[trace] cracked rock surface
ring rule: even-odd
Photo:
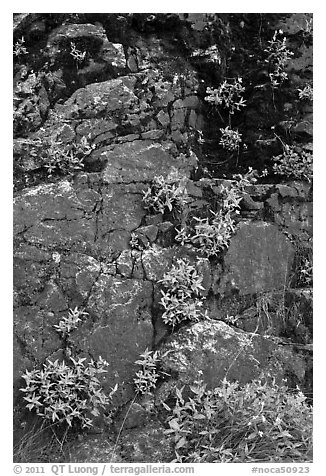
[[[203,84],[223,76],[229,45],[241,34],[237,14],[230,18],[232,29],[226,29],[227,19],[221,18],[223,35],[216,39],[209,38],[203,14],[157,16],[155,21],[141,14],[21,14],[15,16],[14,27],[15,40],[24,35],[31,56],[17,60],[14,72],[16,115],[14,121],[14,378],[17,428],[22,418],[20,389],[24,371],[41,365],[48,358],[54,359],[63,357],[63,340],[54,327],[73,307],[84,309],[88,315],[69,338],[78,356],[96,359],[100,356],[109,362],[108,372],[100,379],[106,392],[119,383],[113,404],[122,414],[135,395],[133,379],[138,366],[134,363],[145,349],[160,349],[166,356],[161,368],[167,373],[155,396],[158,401],[174,384],[185,385],[202,378],[210,387],[217,386],[225,377],[245,383],[267,371],[278,380],[311,392],[312,299],[310,286],[302,286],[297,270],[301,258],[311,252],[312,220],[312,188],[310,183],[295,180],[247,185],[241,204],[236,229],[229,246],[217,259],[202,261],[200,268],[208,320],[183,325],[173,331],[162,321],[161,288],[160,281],[178,257],[194,263],[197,254],[175,241],[177,221],[173,213],[155,214],[144,208],[143,195],[154,177],[177,173],[183,176],[190,199],[190,209],[202,214],[216,204],[218,187],[232,177],[226,165],[214,166],[225,159],[216,156],[216,144],[208,139],[204,147],[198,139],[203,132],[209,137],[214,125],[208,113]],[[165,462],[173,459],[172,443],[164,433],[164,424],[154,416],[143,418],[145,404],[135,402],[113,458],[115,462]],[[290,16],[273,19],[268,35],[277,25],[287,30],[299,52],[289,67],[296,88],[302,86],[305,77],[311,73],[311,48],[300,46],[296,38],[302,21],[301,14],[293,14],[295,21],[292,25]],[[51,174],[46,171],[46,151],[82,143],[86,137],[88,146],[83,169]],[[248,144],[261,136],[269,140],[270,127],[280,119],[273,109],[265,112],[258,87],[253,104],[248,105],[245,121]],[[71,448],[71,462],[108,462],[115,444],[104,433],[87,437]],[[311,112],[308,105],[300,106],[295,113],[294,136],[308,143],[312,140]],[[71,54],[71,42],[87,53],[85,63],[76,63]],[[208,59],[204,53],[212,41],[218,45],[220,61]],[[266,152],[263,145],[259,156],[253,156],[254,166],[265,164]],[[208,187],[202,177],[207,166],[216,185]],[[248,152],[240,165],[242,173],[251,164]],[[240,58],[233,64],[235,76],[244,60]],[[132,236],[137,237],[138,247],[130,246]]]

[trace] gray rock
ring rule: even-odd
[[[173,439],[164,434],[164,427],[157,421],[153,421],[142,427],[133,430],[129,430],[127,434],[121,438],[121,446],[120,453],[125,461],[132,463],[148,463],[155,462],[160,463],[172,461],[174,455],[173,448]]]
[[[115,443],[113,440],[109,440],[107,435],[103,434],[104,435],[86,435],[80,439],[76,440],[69,448],[69,461],[72,463],[106,463],[110,462],[115,463],[121,463],[123,460],[119,452],[119,448],[115,448]]]
[[[161,175],[165,176],[169,174],[173,168],[188,176],[193,165],[193,160],[190,158],[175,158],[172,153],[174,149],[172,142],[165,142],[159,143],[147,140],[135,140],[134,142],[117,145],[111,150],[102,151],[102,156],[106,163],[103,173],[103,178],[105,182],[110,183],[124,182],[125,183],[133,182],[150,181],[156,176]]]
[[[116,383],[120,384],[115,397],[115,404],[120,405],[127,402],[134,394],[133,380],[137,366],[134,363],[146,348],[151,348],[153,337],[153,329],[151,317],[152,293],[152,287],[151,283],[135,279],[128,279],[103,274],[98,278],[91,291],[86,310],[96,317],[96,322],[91,326],[87,323],[76,330],[71,338],[75,345],[83,352],[96,358],[100,356],[109,362],[108,373],[103,374],[102,382],[105,389],[109,391]]]
[[[289,240],[280,232],[276,226],[265,222],[244,223],[240,224],[239,228],[234,237],[231,238],[230,245],[224,259],[225,272],[223,278],[223,283],[220,288],[220,294],[227,292],[228,283],[235,292],[242,294],[251,294],[264,291],[282,289],[287,283],[288,275],[292,265],[293,257],[293,248]]]
[[[165,356],[162,362],[164,371],[170,374],[178,375],[177,379],[180,386],[192,383],[197,380],[202,380],[211,388],[218,386],[225,377],[230,381],[237,380],[243,384],[259,377],[262,371],[269,372],[279,382],[289,374],[303,383],[305,375],[305,360],[299,356],[288,346],[277,345],[272,340],[258,335],[237,330],[222,322],[206,320],[180,329],[176,334],[172,334],[162,346],[160,350]]]

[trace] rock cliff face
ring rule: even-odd
[[[169,375],[157,391],[157,399],[175,382],[186,384],[201,376],[212,388],[226,376],[244,383],[258,376],[264,370],[311,395],[312,300],[309,280],[304,279],[302,264],[311,258],[312,214],[312,183],[291,177],[285,179],[272,173],[246,186],[236,226],[228,248],[220,256],[206,261],[203,269],[205,305],[210,320],[185,324],[173,332],[162,320],[159,282],[178,256],[194,260],[194,253],[175,241],[177,223],[173,214],[152,214],[144,207],[143,195],[154,177],[177,173],[184,178],[192,209],[199,213],[215,205],[219,184],[229,184],[234,173],[245,173],[250,165],[259,172],[272,169],[272,157],[282,153],[282,141],[290,140],[299,148],[312,142],[312,103],[298,100],[298,93],[312,77],[312,50],[309,14],[217,14],[211,18],[203,14],[23,14],[14,16],[14,43],[24,37],[27,53],[17,54],[14,69],[14,171],[15,175],[14,230],[14,378],[18,428],[25,417],[18,389],[23,371],[41,365],[48,358],[62,358],[63,341],[53,327],[74,307],[83,308],[89,315],[71,335],[71,343],[80,357],[104,358],[111,364],[102,384],[106,390],[119,383],[115,404],[121,413],[134,396],[135,362],[146,348],[168,352],[162,368]],[[170,444],[158,419],[145,417],[141,405],[134,403],[120,440],[116,462],[172,461]],[[221,115],[205,101],[206,87],[217,87],[226,78],[242,76],[246,91],[247,108],[235,115],[233,126],[241,130],[246,147],[238,154],[228,154],[219,144],[219,128],[228,125]],[[277,91],[270,88],[264,49],[278,28],[287,36],[293,55],[286,65],[288,80]],[[112,449],[104,436],[97,436],[72,450],[71,461],[107,461]],[[129,246],[133,233],[141,246]],[[66,157],[75,157],[73,167]]]

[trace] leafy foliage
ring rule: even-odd
[[[64,336],[70,333],[72,330],[77,328],[79,322],[81,322],[83,317],[88,315],[89,314],[77,308],[76,306],[75,309],[69,309],[68,317],[63,317],[60,321],[58,325],[54,325],[54,328],[60,333]]]
[[[309,182],[312,180],[313,173],[312,169],[313,157],[311,151],[306,147],[305,149],[287,145],[285,144],[283,154],[273,157],[274,162],[273,169],[274,173],[278,175],[282,175],[287,177],[301,180],[305,180]]]
[[[187,259],[178,259],[168,272],[164,275],[163,279],[159,281],[164,287],[166,291],[161,290],[162,297],[160,302],[164,309],[162,318],[165,323],[174,327],[181,322],[187,320],[194,321],[198,321],[202,315],[201,308],[203,305],[203,298],[198,297],[203,289],[202,282],[203,278],[199,274],[195,266],[191,265]]]
[[[303,261],[303,262],[301,267],[299,271],[299,277],[300,283],[301,283],[305,286],[312,286],[313,278],[313,266],[311,261],[307,258]]]
[[[242,141],[241,135],[238,131],[230,129],[228,125],[226,128],[220,128],[222,135],[220,142],[220,143],[224,149],[231,151],[238,150],[240,145]]]
[[[196,249],[202,254],[207,257],[216,256],[224,249],[228,247],[230,239],[235,230],[235,222],[232,216],[233,213],[237,213],[237,209],[242,198],[236,187],[232,188],[227,188],[222,185],[220,188],[220,209],[216,212],[210,210],[210,216],[205,218],[193,217],[194,222],[193,226],[187,226],[178,231],[176,238],[181,244],[189,246]]]
[[[64,336],[66,348],[65,353],[67,358],[59,363],[58,359],[52,362],[49,358],[44,364],[42,369],[27,370],[22,376],[26,383],[25,387],[20,389],[25,395],[26,407],[31,411],[35,411],[37,415],[54,423],[65,423],[68,427],[79,426],[83,428],[88,428],[92,426],[92,416],[100,415],[100,410],[107,407],[118,387],[117,383],[108,396],[102,389],[98,375],[107,372],[106,368],[109,364],[100,356],[97,361],[91,360],[86,364],[86,358],[73,358],[71,349],[67,338],[72,331],[87,313],[75,307],[75,309],[70,309],[68,317],[64,317],[54,328]]]
[[[141,369],[136,372],[136,378],[134,378],[134,381],[137,393],[144,394],[152,393],[150,392],[155,389],[157,381],[159,375],[156,370],[159,360],[159,356],[158,351],[153,352],[147,349],[139,356],[142,357],[135,362],[135,363],[141,366]]]
[[[229,110],[229,114],[233,114],[237,111],[239,111],[242,107],[246,106],[246,101],[243,99],[242,94],[246,89],[242,86],[242,78],[238,77],[231,80],[233,82],[224,81],[217,89],[207,88],[206,93],[209,95],[205,97],[206,101],[212,104],[217,105],[222,105]]]
[[[33,147],[30,154],[42,159],[43,166],[46,170],[49,177],[51,177],[55,174],[71,174],[84,168],[84,159],[95,149],[95,145],[89,143],[89,138],[83,136],[79,142],[74,142],[70,144],[64,143],[57,138],[51,137],[46,140],[37,140],[33,142]]]
[[[17,57],[28,54],[28,52],[25,46],[24,47],[25,40],[23,36],[22,38],[17,41],[14,46],[13,54]]]
[[[141,251],[142,250],[144,249],[144,246],[139,238],[139,237],[136,233],[132,232],[131,235],[131,237],[129,241],[129,244],[132,249]]]
[[[158,213],[163,213],[167,210],[169,211],[182,209],[183,205],[187,203],[188,199],[188,195],[182,179],[177,174],[171,174],[166,178],[159,176],[154,177],[151,185],[144,193],[143,200],[145,208]]]
[[[309,461],[312,457],[312,409],[308,406],[302,393],[290,391],[286,386],[279,386],[273,381],[261,378],[240,387],[237,382],[231,383],[224,379],[220,386],[211,391],[200,381],[190,386],[191,394],[187,400],[183,395],[184,387],[176,390],[176,403],[172,409],[164,403],[164,408],[173,413],[166,418],[169,428],[164,432],[174,437],[176,462],[189,463],[220,462],[285,462]]]
[[[269,55],[264,61],[269,64],[272,70],[272,71],[269,75],[272,85],[275,88],[279,86],[283,81],[287,79],[287,74],[284,69],[286,64],[290,58],[294,53],[287,49],[287,38],[283,37],[282,41],[278,36],[283,34],[282,30],[275,30],[272,40],[268,41],[269,45],[267,47],[264,51]]]
[[[92,416],[99,416],[101,407],[103,410],[111,401],[113,395],[117,389],[117,384],[110,394],[106,395],[101,388],[100,382],[97,376],[107,371],[105,367],[110,365],[100,357],[98,361],[91,360],[87,365],[84,358],[75,359],[70,356],[70,364],[56,360],[53,362],[49,359],[43,365],[43,370],[35,369],[31,371],[27,371],[23,376],[26,383],[26,387],[19,389],[27,395],[23,398],[27,403],[26,407],[31,411],[33,410],[41,417],[52,422],[65,423],[70,427],[79,423],[82,428],[88,428],[92,426]]]
[[[189,243],[203,254],[209,257],[219,254],[223,249],[227,247],[230,239],[235,229],[234,226],[234,221],[231,217],[230,212],[224,213],[221,211],[215,213],[211,211],[213,218],[211,219],[207,218],[201,218],[193,217],[196,222],[194,226],[194,231],[192,235],[178,235],[177,239],[185,243]]]
[[[70,54],[74,59],[77,63],[81,63],[85,60],[86,56],[86,51],[84,51],[78,50],[74,42],[72,42],[70,43],[70,47],[71,49]]]
[[[313,99],[313,89],[311,85],[310,84],[306,84],[304,88],[301,90],[302,89],[298,89],[299,95],[299,99],[303,101],[305,100],[310,101],[314,100]]]

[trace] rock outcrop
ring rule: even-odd
[[[245,383],[259,376],[263,370],[310,395],[312,386],[311,367],[312,320],[311,284],[302,273],[302,262],[311,257],[312,213],[312,188],[310,182],[271,176],[245,186],[235,229],[227,250],[199,264],[208,319],[172,330],[162,321],[161,280],[176,258],[185,257],[194,263],[197,253],[174,241],[180,218],[172,213],[155,214],[144,208],[143,195],[155,176],[182,175],[188,193],[191,213],[200,216],[217,204],[220,183],[230,184],[234,173],[245,173],[249,165],[261,171],[271,165],[271,157],[280,153],[280,145],[271,129],[281,133],[289,120],[297,143],[311,143],[312,131],[311,105],[300,103],[295,95],[311,75],[311,44],[301,42],[305,14],[275,15],[260,28],[265,43],[278,27],[288,34],[295,54],[287,68],[290,80],[285,95],[269,102],[264,57],[254,62],[252,58],[260,51],[253,25],[262,20],[255,14],[221,16],[217,31],[203,14],[176,15],[116,14],[22,14],[15,17],[15,41],[24,36],[28,53],[17,56],[15,67],[14,165],[15,179],[14,216],[14,379],[16,406],[20,408],[21,373],[43,363],[48,358],[62,358],[64,342],[54,327],[71,308],[82,308],[89,314],[70,335],[70,344],[79,357],[107,359],[110,367],[101,380],[106,392],[118,383],[113,405],[123,415],[135,394],[133,381],[139,355],[147,349],[158,349],[165,356],[161,366],[166,376],[157,391],[156,403],[168,396],[170,388],[202,379],[212,388],[227,378]],[[144,405],[135,402],[113,457],[114,440],[102,435],[91,435],[71,449],[71,462],[157,462],[172,461],[172,444],[161,421],[152,415],[149,420],[143,419]],[[247,145],[240,157],[226,155],[219,145],[217,133],[225,125],[221,115],[209,109],[204,99],[206,86],[219,84],[226,73],[226,61],[230,61],[228,76],[248,75],[248,91],[252,92],[242,120],[234,119]],[[22,410],[17,417],[17,428],[26,417]],[[137,239],[138,246],[130,245],[133,237]],[[66,157],[74,158],[74,168]]]

